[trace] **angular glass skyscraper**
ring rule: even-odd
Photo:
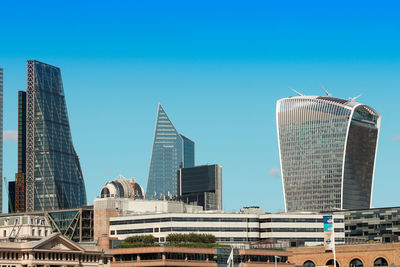
[[[168,117],[163,107],[159,103],[152,151],[146,194],[146,199],[161,199],[169,195],[177,196],[177,171],[182,167],[194,167],[194,142],[182,135],[178,133],[174,126]]]
[[[298,96],[281,99],[277,101],[277,124],[282,180],[284,189],[285,207],[287,211],[319,211],[339,209],[363,209],[370,208],[372,197],[372,191],[374,171],[380,124],[380,116],[373,108],[356,102],[332,97],[310,96]]]
[[[4,69],[0,68],[0,181],[0,212],[2,208],[2,202],[3,196],[2,192],[3,186],[3,70]]]
[[[28,60],[27,65],[26,121],[26,211],[41,210],[53,210],[75,208],[86,204],[86,196],[84,180],[77,155],[73,146],[68,117],[60,69],[34,60]]]

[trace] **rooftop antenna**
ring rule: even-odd
[[[322,84],[322,82],[320,85],[328,97],[332,97],[332,96],[326,89]]]
[[[289,89],[290,89],[298,95],[300,96],[304,96],[304,95],[294,89],[289,87]]]
[[[355,97],[350,97],[349,100],[353,102],[354,101],[363,95],[361,94]]]

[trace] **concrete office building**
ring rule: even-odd
[[[260,240],[274,240],[282,242],[283,241],[300,241],[304,242],[305,246],[314,246],[323,244],[324,238],[323,218],[323,214],[307,212],[293,212],[289,213],[278,213],[262,214],[259,216],[260,230]],[[345,244],[345,235],[344,230],[345,226],[344,219],[344,215],[340,214],[334,214],[334,228],[335,244]]]
[[[335,211],[334,214],[339,214],[344,216],[345,224],[345,233],[346,243],[383,242],[381,243],[396,242],[400,241],[400,207],[387,207],[383,208],[378,208],[359,210],[351,210]]]
[[[179,199],[187,203],[202,206],[204,210],[222,210],[222,167],[214,163],[214,165],[206,165],[187,168],[180,168],[178,172],[178,193]]]
[[[202,233],[213,234],[219,243],[241,243],[256,242],[260,240],[259,235],[259,218],[257,214],[241,214],[219,213],[207,213],[164,213],[142,214],[126,216],[122,216],[110,218],[110,237],[116,237],[121,240],[133,235],[137,235],[152,234],[158,242],[164,243],[168,235],[174,233]]]
[[[194,158],[194,142],[179,133],[174,126],[163,108],[159,103],[155,130],[148,179],[146,191],[146,199],[159,199],[170,198],[178,195],[177,186],[177,171],[182,167],[193,167],[195,163]]]
[[[120,240],[136,235],[152,234],[159,242],[164,243],[168,234],[176,233],[202,233],[214,235],[219,243],[246,245],[259,242],[272,242],[291,245],[289,241],[299,241],[306,246],[323,244],[323,215],[316,213],[287,213],[265,214],[263,210],[252,207],[243,209],[237,213],[225,213],[221,211],[202,211],[202,207],[194,206],[179,206],[173,202],[160,201],[151,204],[146,201],[126,200],[119,202],[114,199],[96,199],[95,204],[95,218],[99,218],[95,223],[95,236],[99,237],[106,236]],[[344,215],[336,214],[335,219],[335,233],[336,243],[344,243]],[[162,204],[164,208],[157,206]],[[109,205],[108,214],[106,209]]]
[[[340,209],[367,209],[371,206],[373,179],[381,116],[371,107],[359,103],[352,99],[348,100],[331,97],[299,95],[278,100],[276,112],[281,169],[286,211],[322,211]]]
[[[128,198],[98,198],[94,200],[94,241],[96,242],[103,237],[108,237],[110,233],[110,218],[130,215],[134,214],[161,213],[193,213],[202,211],[202,207],[200,206],[189,205],[182,202],[173,201],[151,200],[144,200]],[[108,243],[108,240],[103,241]]]

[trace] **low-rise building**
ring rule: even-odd
[[[217,242],[224,243],[242,243],[255,242],[259,241],[259,216],[255,214],[225,213],[210,213],[205,212],[201,213],[163,213],[141,214],[126,216],[110,217],[110,237],[116,237],[121,240],[133,235],[137,235],[152,234],[158,242],[164,243],[168,234],[175,233],[203,233],[212,234],[217,238]]]
[[[81,246],[69,239],[58,233],[54,233],[38,241],[22,242],[0,242],[0,266],[15,267],[53,267],[57,266],[80,267],[109,267],[112,257],[110,254],[105,254],[102,248],[95,246]]]
[[[298,241],[303,241],[306,246],[323,245],[324,237],[323,214],[308,212],[291,212],[289,213],[272,213],[262,214],[259,216],[260,228],[260,240],[293,241],[300,240]],[[345,226],[344,219],[344,215],[340,214],[334,214],[334,228],[335,244],[345,244],[345,235],[344,230]]]
[[[380,243],[372,244],[342,245],[336,245],[336,261],[338,267],[361,267],[384,266],[400,266],[400,243],[390,243],[384,244]],[[312,267],[321,266],[334,266],[334,256],[332,252],[325,252],[324,247],[321,246],[317,247],[291,248],[287,250],[293,253],[289,257],[289,261],[296,266]]]
[[[400,234],[400,207],[388,207],[384,208],[379,208],[356,210],[351,210],[335,211],[334,214],[339,214],[344,215],[345,223],[345,231],[346,243],[361,242],[395,242],[399,240]]]
[[[144,247],[132,248],[114,249],[110,250],[114,257],[111,267],[121,267],[152,266],[185,266],[202,267],[227,266],[227,261],[231,252],[231,248],[199,248],[177,247]],[[244,249],[233,249],[233,266],[238,267],[266,266],[267,267],[294,267],[294,264],[288,262],[288,258],[291,254],[291,252],[280,250]]]
[[[3,242],[21,242],[39,240],[50,235],[53,231],[50,225],[44,216],[40,215],[13,215],[2,217],[0,217],[0,241]]]

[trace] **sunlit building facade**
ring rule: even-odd
[[[281,99],[277,103],[277,124],[281,170],[285,201],[285,207],[287,211],[319,211],[341,209],[362,209],[369,208],[371,203],[374,171],[381,117],[373,108],[356,102],[352,99],[346,100],[332,97],[310,96],[300,96]]]
[[[160,199],[171,196],[177,196],[177,172],[181,167],[194,167],[194,142],[179,133],[175,128],[165,111],[163,107],[159,103],[152,151],[146,194],[146,199]]]
[[[27,65],[26,119],[25,125],[26,129],[26,177],[25,181],[26,211],[41,210],[54,210],[76,208],[86,204],[86,191],[80,164],[72,142],[67,110],[60,69],[50,65],[33,60],[28,60]]]

